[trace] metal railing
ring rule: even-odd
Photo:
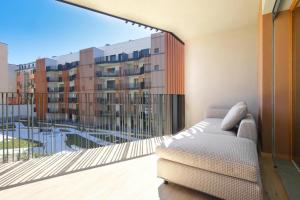
[[[47,77],[47,82],[62,82],[62,77]]]
[[[128,54],[124,54],[120,57],[115,57],[112,61],[109,55],[108,57],[106,56],[96,57],[94,61],[95,61],[96,64],[114,63],[118,63],[132,61],[138,60],[146,57],[150,57],[151,56],[150,49],[144,49],[138,52]]]
[[[157,94],[147,95],[127,94],[119,92],[111,93],[72,93],[73,97],[67,98],[61,98],[62,95],[69,96],[65,93],[30,93],[26,94],[14,93],[0,93],[0,162],[8,162],[20,160],[27,160],[32,158],[50,155],[60,152],[67,152],[98,147],[167,135],[173,132],[172,125],[174,122],[172,114],[174,95],[169,95]],[[54,102],[48,103],[52,96],[57,96]],[[14,104],[9,103],[8,99]]]
[[[96,73],[96,77],[117,77],[121,76],[120,72],[121,71],[117,70],[112,72],[106,71],[97,71]]]
[[[138,68],[134,69],[134,68],[127,69],[121,70],[123,71],[117,70],[112,72],[106,71],[96,71],[96,77],[115,77],[128,76],[141,75],[145,73],[144,67],[140,67],[142,68]]]

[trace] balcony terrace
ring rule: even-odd
[[[67,63],[63,65],[61,64],[56,65],[52,66],[46,66],[46,70],[47,72],[54,71],[63,71],[72,69],[77,67],[78,65],[79,67],[79,61],[75,61],[71,63]]]
[[[62,78],[60,77],[47,77],[47,82],[62,82]]]
[[[97,71],[96,73],[96,77],[117,77],[121,76],[120,72],[121,71],[117,70],[113,72],[103,71]]]
[[[149,57],[151,56],[150,51],[150,49],[142,49],[144,50],[134,52],[128,55],[129,54],[124,54],[117,59],[116,57],[112,57],[115,59],[110,59],[113,58],[108,56],[100,57],[95,58],[95,63],[98,64],[102,64],[119,63],[124,62],[135,61],[144,58]],[[112,56],[114,56],[113,54]]]
[[[163,48],[150,48],[154,53],[165,52],[165,60],[151,59],[155,71],[164,70],[164,76],[166,95],[140,94],[144,91],[119,92],[115,97],[101,90],[142,89],[148,84],[147,80],[137,83],[124,85],[114,80],[107,80],[95,86],[102,92],[81,95],[76,93],[76,109],[69,109],[53,113],[48,117],[43,104],[35,105],[37,113],[33,112],[33,104],[39,101],[38,94],[25,95],[24,105],[8,105],[3,99],[9,95],[2,95],[1,109],[0,162],[0,199],[127,199],[194,200],[198,199],[273,200],[300,199],[299,180],[299,146],[299,105],[300,93],[294,88],[300,88],[296,80],[300,74],[295,45],[299,43],[299,36],[300,6],[299,0],[257,1],[250,0],[206,1],[189,0],[185,1],[153,1],[147,3],[139,0],[126,1],[58,0],[65,3],[116,17],[124,22],[159,32],[151,35],[151,45],[164,44]],[[150,57],[149,48],[129,54],[121,53],[94,59],[96,64],[127,62]],[[114,77],[120,74],[96,72],[97,77]],[[139,71],[130,71],[127,75],[141,75]],[[223,127],[228,121],[233,122],[230,127]],[[152,71],[149,66],[143,73]]]
[[[132,69],[125,69],[122,71],[117,70],[112,72],[104,71],[97,71],[96,73],[96,77],[118,77],[127,76],[125,77],[132,76],[143,75],[145,72],[144,67],[140,67],[142,68]],[[146,72],[150,72],[149,70]]]
[[[0,111],[3,114],[1,119],[0,152],[0,160],[3,162],[0,165],[0,190],[6,191],[17,188],[30,185],[36,182],[41,182],[60,177],[89,169],[121,163],[121,161],[131,160],[153,154],[155,147],[168,137],[171,131],[166,127],[170,121],[167,117],[163,110],[159,110],[157,106],[166,107],[167,95],[149,95],[145,96],[129,95],[122,95],[115,99],[114,103],[121,104],[123,109],[112,111],[101,111],[101,118],[96,121],[102,123],[87,122],[90,116],[89,112],[82,114],[76,122],[66,120],[63,114],[78,114],[78,110],[51,108],[47,110],[47,118],[36,118],[41,115],[39,105],[44,105],[45,94],[28,94],[21,95],[25,98],[24,104],[12,105],[7,104],[3,101],[1,102]],[[75,99],[79,98],[87,100],[82,102],[83,108],[90,104],[89,98],[82,98],[90,95],[76,93],[77,97],[68,99]],[[60,98],[53,99],[49,97],[48,101],[55,105],[59,105]],[[135,118],[142,123],[127,124],[127,119]],[[96,93],[92,95],[97,97],[102,100],[106,94]],[[102,105],[106,106],[113,99],[109,98],[102,101]],[[124,109],[127,107],[137,107],[129,113]],[[8,93],[2,93],[3,99],[12,94]],[[117,120],[114,116],[118,116],[120,122],[117,126]],[[149,112],[150,105],[152,107],[151,116]],[[93,116],[97,118],[97,113]],[[159,112],[161,116],[156,116]]]
[[[151,200],[155,199],[168,200],[180,200],[184,199],[195,200],[210,200],[215,198],[200,192],[170,183],[166,185],[162,179],[156,177],[156,163],[158,158],[153,154],[156,145],[162,142],[165,138],[157,138],[140,141],[120,144],[69,153],[59,154],[42,158],[33,159],[25,162],[20,161],[15,163],[0,165],[0,196],[4,199],[26,199],[39,200],[53,196],[57,199],[80,199],[84,198],[99,199],[137,199]],[[283,200],[288,199],[280,180],[275,170],[272,166],[270,155],[263,155],[261,159],[262,161],[262,168],[265,199]],[[100,184],[102,180],[106,184]],[[35,192],[37,191],[43,191],[43,193]]]

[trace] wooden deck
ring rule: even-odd
[[[97,148],[87,150],[83,150],[70,153],[60,153],[50,156],[30,160],[25,162],[23,161],[0,165],[0,190],[46,179],[68,174],[101,166],[144,156],[152,154],[155,150],[155,147],[163,141],[167,136],[159,137],[113,145]]]
[[[133,143],[116,145],[100,148],[66,154],[58,154],[54,156],[37,159],[19,163],[3,165],[0,169],[0,182],[2,191],[0,191],[0,199],[29,199],[33,200],[52,199],[86,199],[134,199],[153,200],[157,199],[166,200],[179,200],[184,199],[199,200],[214,199],[208,195],[173,184],[164,185],[162,180],[156,177],[156,165],[157,157],[153,154],[155,145],[160,143],[165,138],[154,138]],[[264,187],[264,199],[269,200],[284,200],[288,198],[280,179],[272,165],[271,155],[266,154],[262,154],[261,161],[262,178]]]

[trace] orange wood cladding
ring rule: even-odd
[[[38,59],[36,62],[36,70],[35,77],[36,93],[40,94],[35,96],[36,106],[37,118],[40,119],[45,119],[45,115],[47,111],[48,105],[48,93],[47,88],[46,69],[46,63],[45,59]]]
[[[300,117],[300,67],[300,7],[296,7],[293,13],[293,36],[292,40],[293,44],[293,77],[293,126],[292,145],[292,149],[293,159],[300,167],[300,125],[299,121]]]
[[[165,43],[166,65],[165,76],[166,86],[166,93],[169,94],[184,94],[184,45],[173,36],[169,33],[166,33],[165,39]]]
[[[292,29],[291,22],[292,16],[290,11],[282,11],[278,16],[275,22],[275,52],[276,74],[276,105],[275,121],[276,127],[276,151],[279,158],[286,159],[291,159],[291,146],[292,124],[292,61],[291,57],[292,53],[292,44],[291,40],[292,34]]]
[[[275,62],[276,66],[275,85],[276,89],[275,104],[275,122],[276,156],[281,159],[291,159],[291,147],[292,125],[292,64],[291,60],[292,50],[292,44],[291,40],[292,30],[291,22],[292,16],[290,11],[281,11],[275,21]],[[262,24],[261,28],[260,41],[261,42],[260,49],[261,53],[260,58],[259,72],[260,90],[260,114],[259,119],[262,147],[262,152],[271,152],[272,142],[272,14],[266,14],[261,16]]]
[[[262,82],[261,83],[261,94],[260,114],[259,119],[262,121],[259,121],[261,134],[262,152],[271,152],[272,147],[271,143],[272,117],[272,14],[267,14],[262,16],[262,24],[263,24],[261,37],[262,45],[261,44],[262,51],[261,60],[262,58],[261,74],[260,78]]]

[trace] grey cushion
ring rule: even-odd
[[[246,116],[247,112],[247,106],[245,102],[240,102],[236,104],[228,111],[228,112],[223,120],[221,125],[221,129],[227,131],[225,130],[229,130],[233,128]]]
[[[187,130],[185,131],[192,133],[202,133],[217,134],[221,134],[233,136],[237,136],[236,132],[232,131],[234,130],[226,131],[222,130],[221,127],[222,119],[220,118],[207,118],[196,124]]]

